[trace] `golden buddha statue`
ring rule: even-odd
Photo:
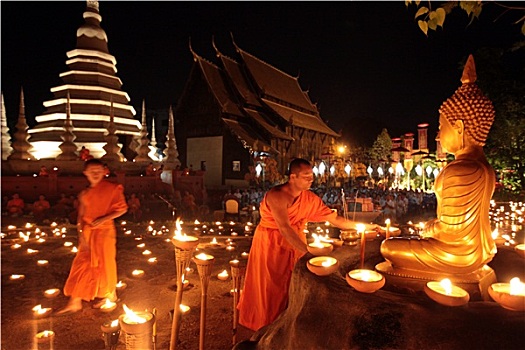
[[[483,149],[487,136],[495,116],[494,108],[490,100],[484,96],[476,83],[476,75],[473,57],[469,56],[461,80],[463,84],[439,109],[439,135],[442,147],[449,153],[453,153],[456,159],[443,168],[436,179],[434,188],[437,199],[437,218],[427,222],[421,234],[422,238],[391,238],[382,242],[381,252],[387,263],[379,264],[376,268],[381,271],[396,272],[400,276],[431,279],[437,276],[446,276],[457,275],[459,281],[480,280],[483,272],[492,271],[486,264],[491,261],[496,252],[496,246],[492,238],[489,217],[489,208],[495,185],[495,173],[487,161]]]

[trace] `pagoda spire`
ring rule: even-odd
[[[166,147],[164,150],[165,157],[163,161],[166,170],[170,170],[174,169],[182,164],[178,158],[179,154],[177,148],[174,130],[174,118],[173,113],[172,106],[170,106],[169,113],[169,121],[168,130],[165,143]]]
[[[26,121],[25,114],[25,109],[23,88],[21,88],[20,99],[19,113],[18,120],[16,126],[16,132],[14,133],[14,137],[15,141],[12,143],[13,151],[8,157],[8,160],[35,160],[34,156],[29,152],[32,148],[32,145],[28,142],[29,136],[28,130],[29,128]]]
[[[101,158],[102,160],[107,161],[122,161],[123,155],[119,152],[121,148],[118,144],[118,137],[116,134],[116,127],[114,121],[114,116],[113,99],[111,96],[110,113],[110,120],[108,124],[107,129],[108,133],[105,137],[106,143],[103,147],[106,153]]]
[[[10,140],[11,138],[8,131],[7,121],[5,107],[3,91],[1,94],[1,132],[2,146],[1,150],[2,154],[2,160],[7,160],[7,158],[12,151],[11,142]]]
[[[139,162],[151,161],[152,159],[148,156],[149,150],[148,143],[149,145],[148,133],[147,129],[146,116],[145,100],[143,100],[142,109],[142,127],[140,133],[139,145],[136,149],[137,155],[134,159],[134,161]]]
[[[155,119],[153,116],[152,121],[152,134],[151,141],[149,147],[150,151],[148,154],[148,156],[154,160],[158,160],[157,153],[157,143],[155,135]]]
[[[64,122],[64,131],[61,135],[63,142],[59,146],[61,152],[56,158],[56,160],[65,160],[70,161],[78,159],[77,148],[76,144],[73,142],[76,138],[73,132],[74,128],[71,119],[71,115],[70,94],[68,90],[67,94],[66,111],[66,118]]]

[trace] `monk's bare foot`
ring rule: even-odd
[[[81,307],[67,305],[63,308],[57,311],[56,314],[57,315],[62,315],[60,316],[72,314],[82,310],[82,306],[79,306]]]

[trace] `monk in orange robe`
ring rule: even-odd
[[[270,189],[261,203],[260,208],[261,220],[255,232],[250,251],[244,287],[238,306],[239,312],[239,323],[253,331],[271,323],[286,309],[288,300],[288,290],[293,268],[298,259],[307,252],[306,237],[303,232],[306,222],[321,222],[328,221],[333,225],[342,229],[350,229],[355,228],[356,222],[343,218],[326,206],[319,197],[309,190],[314,178],[311,164],[306,159],[294,159],[289,166],[289,181]],[[377,225],[366,225],[368,230],[377,230]]]
[[[64,295],[70,296],[69,303],[57,314],[69,314],[82,309],[82,300],[90,301],[96,298],[107,298],[113,301],[117,300],[116,291],[117,277],[116,254],[116,230],[113,220],[126,212],[128,207],[123,192],[123,186],[105,180],[105,171],[103,163],[97,159],[90,159],[85,162],[84,173],[90,183],[90,187],[80,193],[77,226],[79,233],[79,249],[77,255],[73,261],[69,276],[64,287]],[[100,305],[106,300],[104,299],[98,304]]]

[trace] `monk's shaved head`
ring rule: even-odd
[[[300,158],[296,158],[290,162],[288,171],[288,175],[295,174],[297,175],[302,169],[304,166],[311,167],[311,166],[310,162],[305,159]]]

